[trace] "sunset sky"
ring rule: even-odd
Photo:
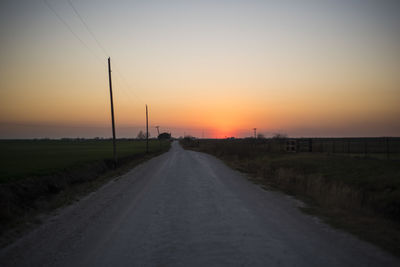
[[[107,57],[111,56],[117,137],[135,137],[140,129],[145,130],[145,104],[149,105],[151,135],[156,135],[155,125],[159,125],[161,131],[170,131],[176,137],[188,134],[198,136],[222,138],[228,136],[244,137],[252,135],[252,127],[268,137],[280,131],[294,137],[307,136],[400,136],[400,1],[338,0],[248,1],[166,1],[120,1],[70,0],[92,34],[86,28],[67,0],[35,0],[1,0],[0,5],[0,138],[81,137],[111,136]]]

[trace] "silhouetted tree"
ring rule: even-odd
[[[257,136],[258,139],[265,139],[265,136],[262,134],[260,132]]]
[[[159,134],[158,139],[162,140],[161,139],[167,140],[171,138],[171,134],[166,132]]]
[[[281,133],[277,133],[271,138],[279,140],[287,139],[288,138],[287,134]]]
[[[137,136],[137,139],[143,140],[146,139],[146,134],[141,130],[140,130]]]

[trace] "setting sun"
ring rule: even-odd
[[[84,137],[109,136],[109,104],[107,68],[107,58],[111,56],[115,109],[116,126],[120,137],[132,137],[144,128],[144,105],[149,105],[151,133],[155,134],[157,125],[178,137],[188,133],[200,137],[204,135],[221,138],[228,136],[244,137],[253,135],[253,127],[269,137],[276,132],[284,132],[292,136],[399,136],[400,69],[399,46],[397,6],[365,4],[360,8],[342,3],[279,3],[254,1],[227,3],[207,1],[190,1],[170,6],[157,2],[120,2],[117,9],[111,2],[97,3],[95,11],[89,2],[76,2],[75,12],[67,2],[27,2],[23,6],[7,0],[2,6],[1,26],[3,34],[0,103],[0,137]],[[77,9],[87,25],[79,20]]]

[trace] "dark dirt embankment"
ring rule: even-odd
[[[109,180],[126,172],[140,163],[169,150],[169,145],[157,151],[153,151],[148,153],[138,153],[130,156],[126,156],[118,159],[118,165],[115,169],[114,162],[108,159],[103,160],[99,160],[62,169],[50,175],[40,176],[31,176],[21,179],[0,184],[0,247],[5,245],[35,224],[40,222],[38,215],[47,213],[57,208],[75,201],[80,197],[94,190]]]
[[[234,168],[250,174],[252,180],[270,189],[275,188],[296,196],[308,204],[304,211],[320,216],[332,225],[349,231],[363,239],[370,241],[390,251],[396,255],[400,255],[400,165],[398,161],[382,160],[367,158],[359,158],[319,153],[266,153],[253,142],[246,140],[192,140],[186,139],[181,142],[184,147],[214,155],[222,159],[228,164]]]

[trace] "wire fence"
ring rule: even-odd
[[[236,139],[232,138],[228,139],[202,139],[194,140],[189,144],[192,146],[212,146],[216,147],[221,146],[225,150],[234,154],[238,154],[250,152],[255,155],[267,153],[322,153],[340,155],[368,157],[375,158],[400,160],[400,137],[378,137],[374,138],[254,138]]]
[[[391,155],[400,155],[400,138],[396,137],[378,137],[374,138],[297,138],[267,139],[255,139],[256,144],[263,146],[268,152],[309,152],[339,154],[343,154],[373,156],[377,156],[391,158]]]

